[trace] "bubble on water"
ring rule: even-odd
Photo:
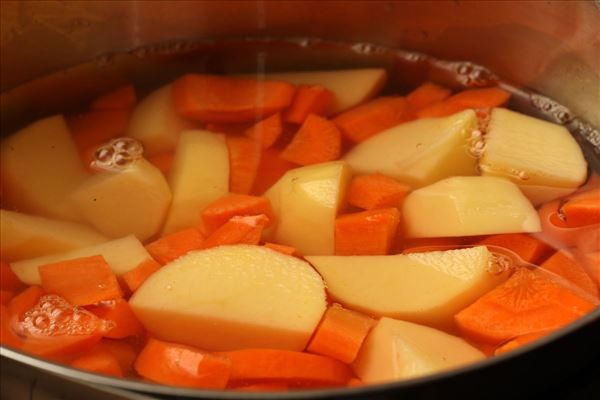
[[[397,51],[396,53],[400,59],[401,58],[404,61],[411,63],[415,63],[422,62],[427,60],[427,56],[426,55],[421,53],[415,52]]]
[[[351,50],[355,52],[356,53],[363,55],[368,55],[372,54],[375,48],[375,46],[369,43],[360,42],[351,46]]]
[[[530,100],[531,104],[554,122],[561,124],[566,124],[573,120],[574,116],[572,112],[566,107],[547,97],[533,92],[530,96]]]
[[[587,142],[591,145],[596,154],[600,156],[600,130],[589,123],[579,118],[574,118],[569,125],[569,129],[581,138]]]
[[[121,137],[112,140],[98,148],[94,154],[94,159],[91,163],[92,168],[99,171],[106,171],[117,172],[122,170],[129,165],[142,158],[143,150],[142,144],[138,141],[129,137]]]
[[[467,151],[469,155],[475,158],[480,158],[485,151],[486,145],[482,131],[478,130],[472,131],[468,140],[467,141]]]
[[[106,54],[108,55],[103,55],[97,58],[96,59],[95,61],[96,65],[102,68],[106,67],[111,63],[113,59],[113,55],[110,55]]]
[[[495,275],[499,275],[513,268],[514,265],[511,259],[507,256],[499,254],[493,253],[492,252],[492,256],[489,261],[486,269],[489,274]]]
[[[519,179],[524,181],[529,179],[529,176],[527,172],[522,170],[518,171],[516,171],[516,175]]]
[[[456,75],[458,82],[465,86],[469,87],[473,86],[478,87],[482,87],[489,86],[499,81],[498,76],[493,73],[488,69],[480,65],[469,62],[456,62],[454,63],[449,63],[449,67]]]

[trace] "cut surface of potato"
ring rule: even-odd
[[[302,351],[325,310],[325,288],[320,276],[304,261],[261,246],[237,245],[219,247],[190,253],[168,264],[148,278],[129,301],[135,314],[149,332],[161,339],[195,346],[208,350],[233,350],[247,348],[275,348]]]
[[[34,216],[6,210],[0,210],[0,250],[3,260],[10,262],[62,252],[105,242],[107,238],[89,226],[73,222],[57,220]]]
[[[538,232],[541,228],[538,214],[530,202],[513,183],[503,178],[493,177],[451,177],[411,192],[405,199],[403,205],[403,212],[405,235],[412,238],[466,236],[524,232]]]
[[[26,212],[47,217],[71,220],[80,220],[79,215],[67,200],[67,194],[87,177],[87,173],[65,122],[63,116],[53,116],[35,122],[3,140],[0,149],[0,168],[2,183],[2,199],[15,210]]]
[[[269,231],[268,235],[272,241],[295,247],[303,254],[326,255],[334,253],[334,228],[336,216],[344,199],[351,172],[343,160],[297,168],[289,171],[264,194],[270,200],[274,212],[277,216],[276,225]]]
[[[476,113],[472,110],[466,110],[445,118],[428,118],[404,123],[373,136],[354,147],[344,158],[356,173],[363,174],[380,173],[398,180],[413,187],[419,187],[430,184],[446,177],[458,175],[464,176],[477,174],[477,159],[470,152],[474,132],[478,129]]]
[[[387,318],[382,318],[368,335],[357,357],[352,366],[357,376],[365,383],[379,383],[418,377],[443,371],[485,359],[484,354],[460,338],[432,328],[404,321]]]
[[[362,311],[369,314],[403,319],[419,323],[446,328],[452,325],[454,314],[467,306],[508,277],[507,272],[495,273],[496,260],[484,245],[472,248],[385,256],[306,256],[307,260],[312,264],[321,275],[326,283],[330,296],[345,306]]]
[[[18,277],[23,282],[30,285],[40,285],[41,281],[38,269],[41,265],[51,264],[72,259],[101,255],[109,265],[112,271],[117,275],[121,275],[135,268],[146,261],[152,258],[140,241],[133,234],[125,237],[91,246],[69,251],[31,259],[15,262],[10,264],[13,271]]]
[[[200,213],[210,203],[228,193],[229,183],[229,159],[228,150],[223,135],[216,134],[208,131],[195,131],[185,131],[181,134],[169,176],[169,183],[173,196],[172,202],[163,231],[163,235],[194,226],[200,222]]]
[[[334,114],[344,111],[368,100],[376,95],[382,89],[386,82],[387,78],[387,74],[384,69],[376,68],[370,69],[358,69],[322,71],[271,73],[265,75],[265,79],[285,81],[297,85],[320,85],[333,92],[335,97],[329,113]]]
[[[110,171],[102,172],[92,175],[70,194],[70,199],[82,216],[102,233],[112,238],[122,237],[133,233],[138,239],[143,241],[158,233],[166,216],[171,200],[171,194],[169,186],[161,171],[145,159],[141,158],[119,171],[114,172]]]
[[[565,127],[502,108],[497,108],[492,111],[485,139],[485,150],[479,164],[483,175],[504,177],[516,183],[527,197],[536,205],[570,194],[585,181],[587,174],[587,165],[581,149],[574,138]]]
[[[133,111],[130,120],[127,135],[140,141],[144,147],[144,154],[146,157],[161,153],[173,151],[176,147],[181,132],[192,127],[192,123],[183,118],[176,112],[171,96],[171,85],[167,85],[153,92],[140,101]]]

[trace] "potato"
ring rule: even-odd
[[[368,335],[357,357],[352,366],[357,376],[365,383],[379,383],[418,377],[443,371],[485,359],[484,354],[460,338],[432,328],[408,322],[386,318],[382,318]]]
[[[326,304],[324,284],[318,274],[304,261],[261,246],[236,245],[218,247],[190,253],[168,264],[148,278],[131,298],[130,304],[137,317],[151,334],[161,339],[196,346],[206,350],[217,351],[259,347],[302,351],[325,310]]]
[[[296,247],[302,254],[325,255],[334,254],[334,229],[335,219],[345,196],[346,189],[350,176],[350,171],[346,163],[342,161],[337,161],[298,168],[289,171],[264,194],[270,200],[274,212],[277,216],[276,225],[265,234],[273,241]]]
[[[356,69],[324,71],[270,73],[265,75],[265,79],[285,81],[297,85],[305,84],[312,85],[320,85],[328,89],[334,93],[335,99],[329,113],[336,114],[346,110],[366,101],[378,94],[385,84],[387,79],[387,74],[384,69],[376,68],[370,69]]]
[[[139,240],[143,241],[158,233],[166,216],[171,200],[171,194],[170,189],[161,171],[142,157],[120,171],[107,171],[98,173],[90,177],[72,192],[69,197],[71,201],[84,218],[102,233],[112,238],[117,238],[133,233]]]
[[[587,165],[580,147],[565,127],[502,108],[497,108],[492,111],[487,132],[485,136],[485,150],[479,164],[483,175],[504,177],[517,184],[535,206],[569,194],[584,182],[587,176]]]
[[[56,254],[15,262],[10,264],[13,271],[19,278],[23,282],[30,285],[40,285],[41,281],[38,270],[39,266],[77,258],[99,255],[103,256],[113,272],[117,275],[121,275],[137,267],[142,263],[151,259],[151,257],[142,244],[135,236],[130,235],[125,237],[91,246]]]
[[[496,260],[484,245],[472,248],[401,255],[379,256],[305,256],[321,275],[326,283],[330,296],[345,306],[373,315],[392,317],[445,328],[452,326],[453,315],[507,278],[507,274],[503,272],[498,273],[493,269],[496,265]]]
[[[173,151],[177,144],[180,133],[184,130],[192,128],[192,123],[181,117],[175,110],[171,97],[171,85],[167,85],[155,91],[147,96],[139,102],[133,111],[130,120],[127,135],[140,141],[144,147],[144,155],[148,157],[156,154]]]
[[[476,175],[477,158],[469,153],[473,132],[477,131],[477,119],[473,110],[466,110],[448,117],[423,119],[401,124],[376,135],[355,146],[344,158],[356,173],[367,174],[378,172],[396,179],[413,187],[425,186],[443,178],[456,175]]]
[[[86,225],[34,216],[6,210],[0,210],[0,250],[3,260],[10,262],[62,252],[105,242],[108,238]]]
[[[466,236],[521,232],[538,232],[541,228],[538,214],[527,198],[521,193],[516,185],[504,178],[490,177],[451,177],[414,191],[405,198],[402,209],[404,220],[405,235],[410,238]]]
[[[228,150],[223,135],[216,134],[208,131],[185,131],[181,135],[176,151],[169,177],[169,182],[173,195],[173,201],[163,229],[163,235],[197,225],[200,221],[200,212],[209,204],[218,198],[228,193],[229,183],[229,159]]]
[[[2,197],[5,204],[17,210],[47,217],[71,220],[80,220],[78,213],[66,199],[67,194],[88,176],[63,117],[59,116],[53,116],[35,122],[3,140],[0,149],[0,168],[2,184]]]

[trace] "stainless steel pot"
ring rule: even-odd
[[[449,60],[469,60],[487,67],[509,82],[540,92],[556,100],[596,127],[600,127],[600,3],[596,1],[436,1],[53,1],[1,1],[1,26],[0,47],[2,132],[7,134],[11,128],[66,104],[75,107],[104,86],[123,78],[123,64],[110,64],[110,55],[142,48],[138,56],[159,44],[202,39],[259,38],[317,38],[355,43],[370,43],[421,52]],[[553,335],[513,353],[447,373],[420,379],[364,388],[289,393],[286,398],[331,398],[336,397],[395,398],[406,395],[425,397],[483,396],[490,398],[525,395],[551,389],[554,381],[576,373],[600,358],[600,309]],[[35,367],[38,375],[49,373],[81,382],[90,390],[110,391],[114,396],[116,388],[162,395],[210,398],[238,398],[241,394],[206,392],[103,377],[74,370],[2,347],[2,365],[14,372]],[[582,141],[592,145],[589,156],[598,162],[599,130],[588,129]],[[282,398],[282,395],[246,394],[245,398]],[[80,385],[61,379],[59,386]],[[94,60],[82,68],[64,69]],[[13,90],[24,83],[29,90]],[[54,73],[51,80],[36,79]]]

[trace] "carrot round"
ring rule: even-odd
[[[419,110],[433,104],[445,99],[451,95],[451,91],[444,87],[431,82],[425,82],[407,95],[406,99],[409,105],[415,110]]]
[[[558,275],[566,279],[585,291],[595,296],[598,296],[598,288],[582,266],[571,256],[564,250],[560,250],[556,252],[543,263],[541,265],[542,268]]]
[[[260,143],[261,143],[262,148],[268,148],[272,146],[282,134],[283,130],[283,124],[280,112],[275,114],[260,121],[251,127],[245,130],[245,134],[250,138]]]
[[[145,246],[147,251],[149,252],[153,259],[157,261],[159,264],[164,265],[178,258],[192,250],[201,249],[205,238],[198,228],[189,228],[166,235]]]
[[[262,196],[255,196],[231,193],[216,200],[210,204],[202,211],[201,216],[206,232],[210,234],[235,216],[242,216],[264,214],[269,218],[269,223],[272,223],[274,216],[269,199]]]
[[[400,218],[400,214],[397,208],[388,208],[386,209],[370,210],[356,213],[341,215],[335,220],[335,255],[384,255],[389,253],[393,245]]]
[[[341,134],[335,124],[328,120],[320,117],[314,114],[310,114],[306,119],[288,146],[281,152],[281,158],[300,165],[307,165],[336,160],[340,157],[341,151]]]
[[[333,92],[323,87],[317,85],[311,86],[307,85],[303,85],[298,87],[293,101],[290,107],[284,112],[284,119],[288,122],[298,124],[302,124],[310,114],[325,116],[332,105],[335,98]]]
[[[101,348],[95,348],[73,360],[70,364],[71,366],[80,369],[85,370],[89,372],[118,377],[123,377],[123,373],[118,360],[111,352]]]
[[[499,246],[512,251],[515,253],[526,262],[536,264],[544,258],[550,251],[550,247],[543,242],[527,234],[516,233],[514,234],[502,234],[489,236],[479,241],[478,244]]]
[[[123,299],[115,299],[117,300],[104,301],[100,303],[87,307],[88,310],[104,320],[112,322],[112,327],[105,335],[105,337],[115,339],[120,339],[131,336],[138,336],[144,333],[144,329],[131,309],[127,301]]]
[[[237,244],[246,244],[259,245],[264,228],[268,225],[269,219],[265,214],[251,216],[233,216],[230,220],[220,227],[208,237],[203,244],[203,248],[208,248],[222,245]]]
[[[91,103],[90,108],[93,110],[129,110],[135,105],[137,100],[135,90],[132,84],[128,84],[119,87],[109,92],[104,94],[97,98]]]
[[[147,260],[142,262],[137,266],[133,269],[121,275],[121,279],[124,281],[128,288],[131,292],[135,292],[143,283],[150,276],[161,268],[161,264],[160,264],[155,260],[151,258]]]
[[[410,187],[384,175],[377,173],[368,175],[360,175],[353,178],[348,188],[347,195],[347,202],[354,206],[368,210],[380,208],[399,207],[405,197],[411,189]]]
[[[257,174],[260,162],[261,152],[261,146],[259,142],[242,136],[226,136],[226,143],[228,148],[230,169],[229,174],[230,179],[229,186],[231,192],[244,194],[248,194],[251,190],[254,184]]]

